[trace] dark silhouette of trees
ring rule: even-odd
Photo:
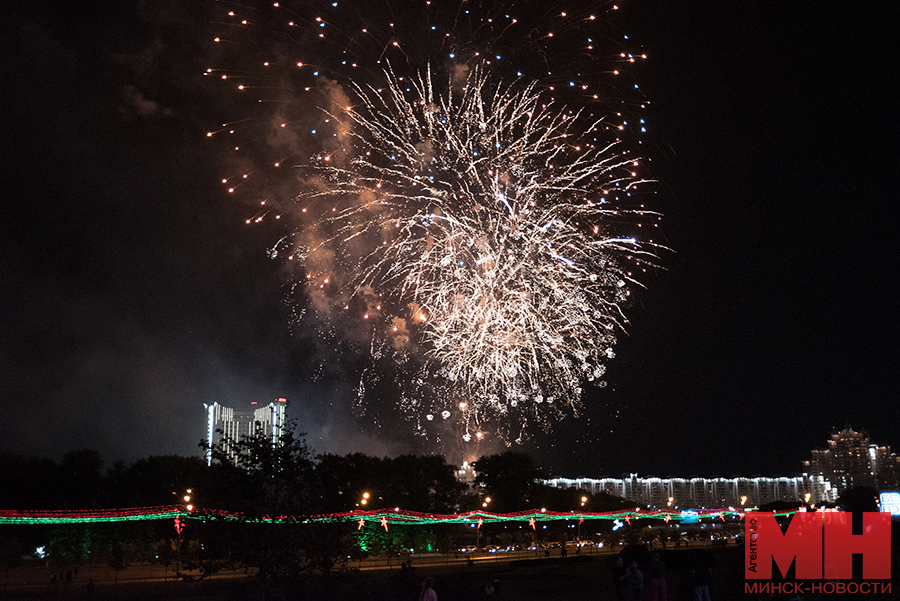
[[[394,458],[377,458],[357,453],[343,456],[328,454],[319,457],[316,469],[321,511],[328,511],[398,507],[413,511],[436,513],[450,513],[458,508],[465,486],[456,480],[453,467],[448,464],[443,456],[424,456],[404,455]]]
[[[59,465],[51,459],[28,457],[0,453],[0,507],[7,509],[54,509],[62,506],[63,500],[59,477]]]
[[[78,509],[97,508],[102,504],[104,490],[103,486],[104,480],[102,471],[103,461],[99,452],[95,450],[81,449],[71,451],[65,454],[60,464],[60,482],[65,495],[62,505],[66,508]]]
[[[484,489],[485,496],[491,497],[489,511],[500,513],[529,509],[534,507],[534,500],[531,496],[538,488],[538,480],[542,475],[529,454],[510,451],[482,457],[472,464],[476,472],[476,484]]]
[[[154,456],[139,460],[127,467],[118,462],[108,470],[106,478],[106,497],[113,507],[128,507],[178,504],[185,491],[190,488],[195,491],[195,497],[202,503],[210,494],[214,494],[216,482],[211,471],[200,457]]]
[[[202,531],[208,551],[201,564],[204,573],[210,574],[227,565],[239,565],[258,568],[257,576],[261,581],[278,580],[295,577],[310,563],[329,570],[332,559],[328,550],[335,542],[335,533],[328,533],[328,540],[322,540],[322,528],[310,527],[304,528],[292,520],[311,512],[313,494],[316,488],[312,455],[303,438],[294,434],[294,422],[289,422],[280,430],[275,441],[267,431],[235,440],[226,438],[211,447],[213,467],[218,486],[211,492],[208,504],[218,503],[240,518],[233,521],[224,516],[212,518]],[[208,448],[204,441],[200,447]]]
[[[345,455],[325,454],[318,457],[317,474],[319,497],[316,507],[321,511],[347,511],[359,508],[364,509],[380,508],[385,506],[381,489],[387,486],[387,481],[382,478],[383,464],[382,459],[358,453]],[[369,494],[365,506],[359,506],[365,492]]]
[[[864,512],[878,512],[878,490],[872,487],[864,486],[846,488],[838,498],[838,505],[845,511],[852,512],[855,514],[860,514]]]
[[[311,571],[323,575],[370,554],[452,550],[463,531],[456,525],[391,525],[389,532],[373,521],[358,530],[356,521],[310,522],[307,517],[357,510],[400,509],[438,515],[480,509],[489,496],[488,511],[500,513],[545,507],[552,511],[607,511],[631,507],[623,500],[609,495],[546,487],[540,483],[541,473],[529,455],[510,451],[482,457],[475,463],[477,488],[470,490],[455,478],[455,469],[440,455],[381,458],[360,454],[315,456],[291,423],[273,441],[270,431],[236,440],[224,440],[212,447],[213,465],[207,466],[204,457],[154,456],[127,465],[119,461],[106,469],[98,451],[74,450],[58,461],[0,454],[0,509],[85,509],[188,504],[182,497],[190,488],[192,504],[200,519],[186,519],[179,537],[171,520],[118,523],[0,526],[0,559],[6,565],[42,546],[55,566],[75,566],[84,561],[104,562],[113,567],[148,561],[173,562],[177,556],[187,570],[207,576],[227,567],[253,567],[261,581],[293,579]],[[485,525],[480,534],[483,542],[500,542],[532,538],[526,533]],[[560,540],[578,533],[566,531]],[[464,538],[476,535],[466,529]]]
[[[458,505],[461,494],[466,488],[456,480],[453,467],[448,464],[443,456],[424,456],[402,455],[396,458],[385,460],[386,477],[388,487],[387,506],[406,507],[414,511],[438,513],[445,513],[454,511]]]

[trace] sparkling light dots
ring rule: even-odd
[[[503,10],[474,15],[476,6],[461,2],[454,11],[425,4],[420,14],[403,19],[355,21],[333,5],[311,6],[294,6],[277,48],[293,57],[264,56],[268,74],[277,63],[294,67],[294,76],[283,70],[277,91],[259,103],[273,105],[283,134],[247,150],[248,156],[278,147],[283,156],[250,173],[262,181],[271,176],[273,163],[294,166],[289,195],[277,203],[266,194],[265,210],[246,220],[248,224],[289,213],[300,225],[271,251],[305,266],[302,278],[321,317],[335,308],[366,325],[373,366],[364,371],[358,388],[362,404],[389,363],[401,390],[396,405],[422,435],[454,423],[462,440],[478,442],[489,432],[513,441],[526,434],[530,422],[547,429],[559,418],[578,412],[585,383],[601,384],[618,335],[627,323],[625,312],[639,274],[655,263],[654,241],[635,235],[659,217],[634,199],[647,183],[642,161],[631,152],[646,124],[636,114],[647,102],[609,96],[603,76],[616,78],[620,68],[596,68],[597,64],[631,64],[639,55],[622,51],[598,56],[600,42],[610,45],[597,14],[551,13],[531,35],[520,18]],[[262,76],[227,73],[238,93],[273,88],[250,81]],[[232,11],[230,26],[239,29],[256,22]],[[248,180],[246,175],[227,187],[233,193]],[[282,2],[267,19],[289,12]],[[234,129],[230,123],[210,136]],[[317,35],[332,41],[314,43]]]

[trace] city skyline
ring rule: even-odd
[[[647,143],[667,247],[672,249],[626,311],[629,324],[607,366],[607,388],[587,388],[581,417],[565,419],[520,447],[552,471],[585,474],[790,474],[826,437],[848,425],[866,429],[880,445],[900,448],[893,360],[897,326],[886,278],[893,266],[893,165],[900,129],[883,57],[896,54],[895,11],[877,2],[856,10],[814,2],[744,6],[697,0],[675,7],[647,1],[626,2],[612,19],[649,57],[634,74],[649,102]],[[205,137],[212,125],[235,116],[202,76],[210,64],[215,27],[204,5],[98,1],[64,14],[49,6],[21,3],[2,72],[10,93],[0,100],[5,137],[2,151],[4,201],[0,207],[0,368],[0,405],[13,428],[0,440],[0,452],[57,457],[74,448],[97,448],[109,463],[154,455],[199,453],[196,416],[201,403],[234,406],[252,399],[290,398],[292,415],[317,452],[442,453],[460,460],[507,449],[497,439],[440,445],[417,436],[397,421],[375,421],[353,405],[364,365],[350,352],[337,356],[315,330],[314,317],[286,304],[289,267],[267,256],[280,230],[245,225],[254,208],[228,197],[220,183],[225,168]]]

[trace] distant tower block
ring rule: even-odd
[[[864,486],[882,490],[896,488],[900,483],[900,459],[891,450],[890,446],[881,446],[871,443],[869,436],[865,431],[858,432],[848,427],[830,436],[827,449],[812,449],[811,459],[803,462],[803,470],[808,473],[822,476],[835,487],[839,495],[849,488]]]
[[[237,441],[243,437],[263,433],[271,434],[273,445],[277,442],[279,432],[285,423],[285,412],[288,401],[284,398],[279,398],[267,405],[258,408],[257,402],[251,402],[251,408],[246,410],[236,409],[224,406],[216,402],[209,404],[204,403],[207,421],[206,441],[210,444],[206,451],[207,464],[211,466],[212,456],[211,446],[219,444],[225,439]],[[230,449],[226,449],[230,458],[234,459],[236,454]]]

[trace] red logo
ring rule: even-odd
[[[745,520],[745,579],[773,579],[773,559],[783,577],[794,562],[796,580],[843,580],[852,578],[852,558],[854,554],[862,554],[862,578],[868,580],[891,579],[891,516],[887,513],[868,512],[863,514],[861,534],[852,533],[852,514],[845,512],[794,513],[788,529],[783,533],[773,513],[746,513]]]

